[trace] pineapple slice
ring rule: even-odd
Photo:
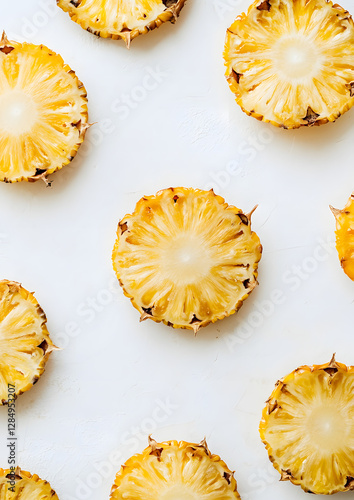
[[[58,496],[47,481],[40,479],[37,474],[31,475],[29,472],[23,471],[18,467],[14,470],[14,473],[8,469],[6,470],[0,468],[0,496],[1,500],[58,500]]]
[[[258,236],[252,231],[250,217],[237,208],[227,205],[222,198],[209,191],[181,188],[171,188],[160,191],[156,195],[142,198],[138,203],[134,213],[123,218],[118,226],[117,239],[113,253],[113,266],[126,295],[141,314],[141,320],[150,319],[178,328],[192,329],[196,333],[200,328],[234,313],[242,306],[243,302],[257,285],[257,271],[262,249]]]
[[[113,0],[109,2],[105,0],[57,0],[57,3],[64,11],[69,13],[70,17],[84,29],[96,35],[104,38],[123,39],[129,49],[131,40],[132,40],[141,34],[145,34],[166,22],[175,22],[186,0]]]
[[[68,164],[73,158],[84,139],[88,119],[86,90],[75,74],[63,61],[61,57],[42,45],[38,46],[32,44],[9,41],[4,33],[0,43],[0,180],[5,182],[32,181],[43,179],[48,185],[47,176]]]
[[[0,284],[0,404],[7,404],[8,392],[8,384],[15,385],[15,395],[17,396],[30,389],[38,380],[44,371],[45,365],[51,352],[56,349],[50,338],[46,325],[46,316],[33,295],[23,288],[19,283],[3,280]]]
[[[234,500],[240,498],[237,489],[237,484],[233,474],[219,456],[210,453],[205,441],[200,444],[174,441],[159,443],[149,438],[150,446],[141,453],[130,458],[117,474],[111,493],[111,500],[121,500],[125,499],[144,500],[197,500],[201,499],[216,500]]]
[[[344,209],[340,210],[330,207],[336,219],[336,245],[342,268],[351,280],[354,280],[354,192],[350,197],[348,202]]]
[[[226,76],[231,89],[236,95],[236,101],[248,115],[280,127],[291,129],[303,126],[319,125],[334,121],[354,105],[354,23],[349,13],[337,4],[333,4],[330,0],[256,0],[250,7],[248,11],[237,18],[227,32],[224,56],[227,69]]]
[[[336,362],[334,355],[329,364],[310,366],[302,366],[278,382],[267,403],[260,426],[260,434],[275,468],[281,473],[281,480],[289,480],[293,483],[301,486],[303,490],[318,494],[329,494],[354,489],[354,368]]]

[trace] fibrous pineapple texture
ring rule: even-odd
[[[24,471],[17,467],[14,472],[0,468],[0,496],[1,500],[58,500],[58,496],[47,481],[40,479],[36,474],[32,475],[28,472]]]
[[[291,129],[303,126],[319,125],[334,121],[354,105],[354,25],[352,17],[346,10],[328,0],[257,0],[250,7],[247,13],[239,16],[228,30],[224,55],[226,66],[226,76],[231,89],[236,95],[236,101],[248,115],[280,127]]]
[[[350,197],[347,204],[343,210],[341,210],[330,207],[336,219],[336,245],[341,265],[344,271],[350,279],[354,280],[354,192]]]
[[[48,358],[55,347],[50,339],[46,324],[46,316],[33,295],[23,288],[19,283],[3,280],[0,284],[0,404],[6,404],[8,399],[8,383],[15,387],[15,395],[17,396],[28,390],[36,383],[43,372]]]
[[[7,182],[47,180],[47,176],[67,165],[73,158],[84,139],[88,118],[86,90],[69,66],[65,65],[62,58],[43,45],[23,44],[8,40],[4,34],[0,43],[0,180]]]
[[[237,484],[233,474],[219,457],[210,453],[204,440],[201,444],[174,441],[158,443],[150,439],[150,445],[143,453],[130,458],[117,475],[111,493],[111,500],[121,500],[125,499],[144,500],[198,500],[202,499],[213,500],[234,500],[240,498],[237,489]]]
[[[141,320],[150,319],[178,328],[187,328],[197,332],[199,328],[235,313],[257,284],[257,271],[262,251],[259,238],[251,229],[250,215],[245,215],[240,209],[227,205],[224,199],[210,191],[181,188],[170,188],[159,192],[154,196],[144,197],[139,201],[133,214],[125,216],[118,225],[117,238],[113,253],[113,265],[124,291],[141,314]]]
[[[71,16],[72,20],[79,24],[84,29],[98,36],[106,38],[123,39],[129,48],[131,40],[132,40],[141,34],[145,34],[166,22],[175,22],[186,0],[97,0],[57,0],[58,5]]]
[[[331,362],[323,365],[302,366],[278,382],[264,410],[260,428],[261,437],[265,444],[274,467],[280,472],[282,480],[289,480],[293,483],[299,485],[306,491],[318,494],[329,494],[354,489],[354,402],[353,398],[354,384],[354,367],[349,367],[337,362],[333,356]]]

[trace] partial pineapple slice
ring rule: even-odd
[[[84,139],[88,119],[86,90],[69,66],[65,65],[62,58],[44,46],[9,41],[4,33],[0,44],[0,180],[5,182],[32,181],[42,179],[48,183],[47,176],[68,164],[73,158]]]
[[[133,499],[138,500],[234,500],[240,498],[237,489],[237,484],[233,474],[219,456],[211,454],[204,440],[201,444],[174,441],[159,443],[150,439],[150,446],[144,450],[142,454],[136,455],[129,459],[117,474],[111,493],[111,500]]]
[[[31,475],[29,472],[23,471],[18,466],[15,471],[5,470],[0,468],[0,496],[1,500],[58,500],[58,496],[47,481],[40,479],[37,474]]]
[[[57,3],[64,11],[69,13],[70,17],[84,29],[96,35],[104,38],[123,39],[129,48],[131,40],[132,40],[141,34],[145,34],[166,22],[175,22],[186,0],[113,0],[109,2],[105,0],[57,0]]]
[[[138,203],[134,213],[123,218],[118,226],[117,239],[113,253],[113,266],[126,295],[141,314],[141,320],[150,319],[178,328],[187,328],[197,332],[199,328],[235,313],[257,285],[257,271],[262,251],[259,238],[251,229],[250,215],[243,214],[241,210],[225,203],[224,199],[210,191],[181,188],[170,188],[159,192],[154,196],[144,197]]]
[[[49,356],[55,347],[50,338],[46,325],[46,316],[33,295],[22,287],[19,283],[3,280],[0,284],[0,404],[8,404],[8,383],[15,387],[15,395],[17,396],[30,389],[38,380],[42,374]]]
[[[256,0],[250,7],[247,13],[238,17],[227,32],[224,56],[227,69],[226,76],[231,89],[236,95],[236,101],[247,114],[280,127],[291,129],[303,126],[319,125],[334,121],[354,105],[354,23],[349,13],[337,4],[333,4],[331,0]]]
[[[343,210],[340,210],[330,207],[336,219],[336,245],[342,267],[344,271],[349,277],[350,279],[354,280],[354,192],[350,197],[347,204]]]
[[[277,383],[276,387],[267,403],[260,426],[260,433],[274,466],[281,473],[281,480],[289,480],[293,483],[299,485],[306,491],[318,494],[329,494],[354,489],[354,368],[336,362],[334,356],[329,364],[310,366],[302,366]]]

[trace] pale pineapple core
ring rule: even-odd
[[[164,493],[161,494],[160,497],[161,500],[199,500],[199,497],[194,494],[191,493],[189,488],[184,486],[183,484],[179,484],[169,489]]]
[[[345,419],[337,405],[333,401],[329,401],[324,404],[321,404],[312,409],[311,413],[305,423],[305,427],[309,434],[309,440],[319,448],[317,449],[325,449],[333,452],[339,449],[340,450],[345,444],[347,437],[343,431],[345,429],[346,425]]]
[[[15,136],[30,132],[38,119],[38,108],[31,98],[26,93],[16,90],[9,90],[0,96],[0,128],[3,132],[7,132],[14,136]]]
[[[290,83],[294,81],[302,82],[304,84],[310,84],[312,79],[318,72],[324,60],[320,50],[316,45],[315,41],[301,34],[295,34],[282,37],[276,42],[271,50],[271,56],[275,70],[282,78]]]
[[[209,274],[212,264],[212,256],[197,236],[190,232],[186,232],[179,237],[174,241],[167,242],[167,245],[161,247],[161,272],[172,281],[177,280],[187,285],[198,281]]]

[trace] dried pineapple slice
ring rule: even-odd
[[[181,188],[170,188],[159,192],[154,196],[144,197],[139,201],[133,214],[125,217],[118,225],[117,238],[113,253],[113,266],[126,295],[141,314],[141,320],[150,319],[178,328],[187,328],[197,332],[199,328],[235,313],[256,286],[258,263],[261,259],[262,247],[258,237],[251,229],[250,217],[237,208],[227,205],[222,198],[209,191]]]
[[[354,105],[354,23],[349,13],[337,4],[327,0],[256,0],[250,7],[248,11],[237,18],[227,32],[224,56],[227,69],[226,76],[231,89],[236,95],[236,101],[248,115],[280,127],[291,129],[303,126],[319,125],[334,121]]]
[[[354,192],[350,197],[347,204],[343,210],[340,210],[330,207],[336,219],[336,245],[342,267],[344,271],[350,279],[354,280]]]
[[[117,474],[111,493],[111,500],[131,499],[138,500],[198,500],[203,498],[210,500],[234,500],[240,498],[237,489],[237,484],[233,474],[219,456],[210,453],[205,441],[200,444],[173,441],[160,443],[150,439],[150,446],[141,453],[130,458]]]
[[[69,66],[65,65],[61,57],[42,45],[39,46],[27,43],[10,42],[4,33],[0,44],[0,180],[5,182],[32,181],[42,179],[48,183],[47,176],[67,165],[73,158],[84,139],[88,119],[86,90]]]
[[[55,347],[50,338],[46,325],[46,316],[33,295],[26,290],[18,283],[2,279],[0,283],[0,404],[7,404],[8,392],[8,384],[15,385],[15,395],[17,396],[30,389],[38,380],[42,374],[49,356]]]
[[[113,0],[109,2],[105,0],[57,0],[57,3],[64,11],[69,13],[70,17],[84,29],[96,35],[104,38],[123,39],[129,48],[131,40],[142,34],[145,34],[166,22],[175,22],[186,0]]]
[[[331,362],[323,365],[302,366],[277,383],[276,387],[267,403],[260,426],[261,437],[267,448],[270,460],[281,475],[281,480],[289,480],[306,491],[318,494],[329,494],[354,489],[354,368],[336,362],[333,355]]]
[[[47,481],[40,479],[36,474],[32,476],[29,472],[23,471],[18,467],[17,467],[14,474],[9,470],[0,469],[0,496],[1,500],[58,500],[58,496]]]

